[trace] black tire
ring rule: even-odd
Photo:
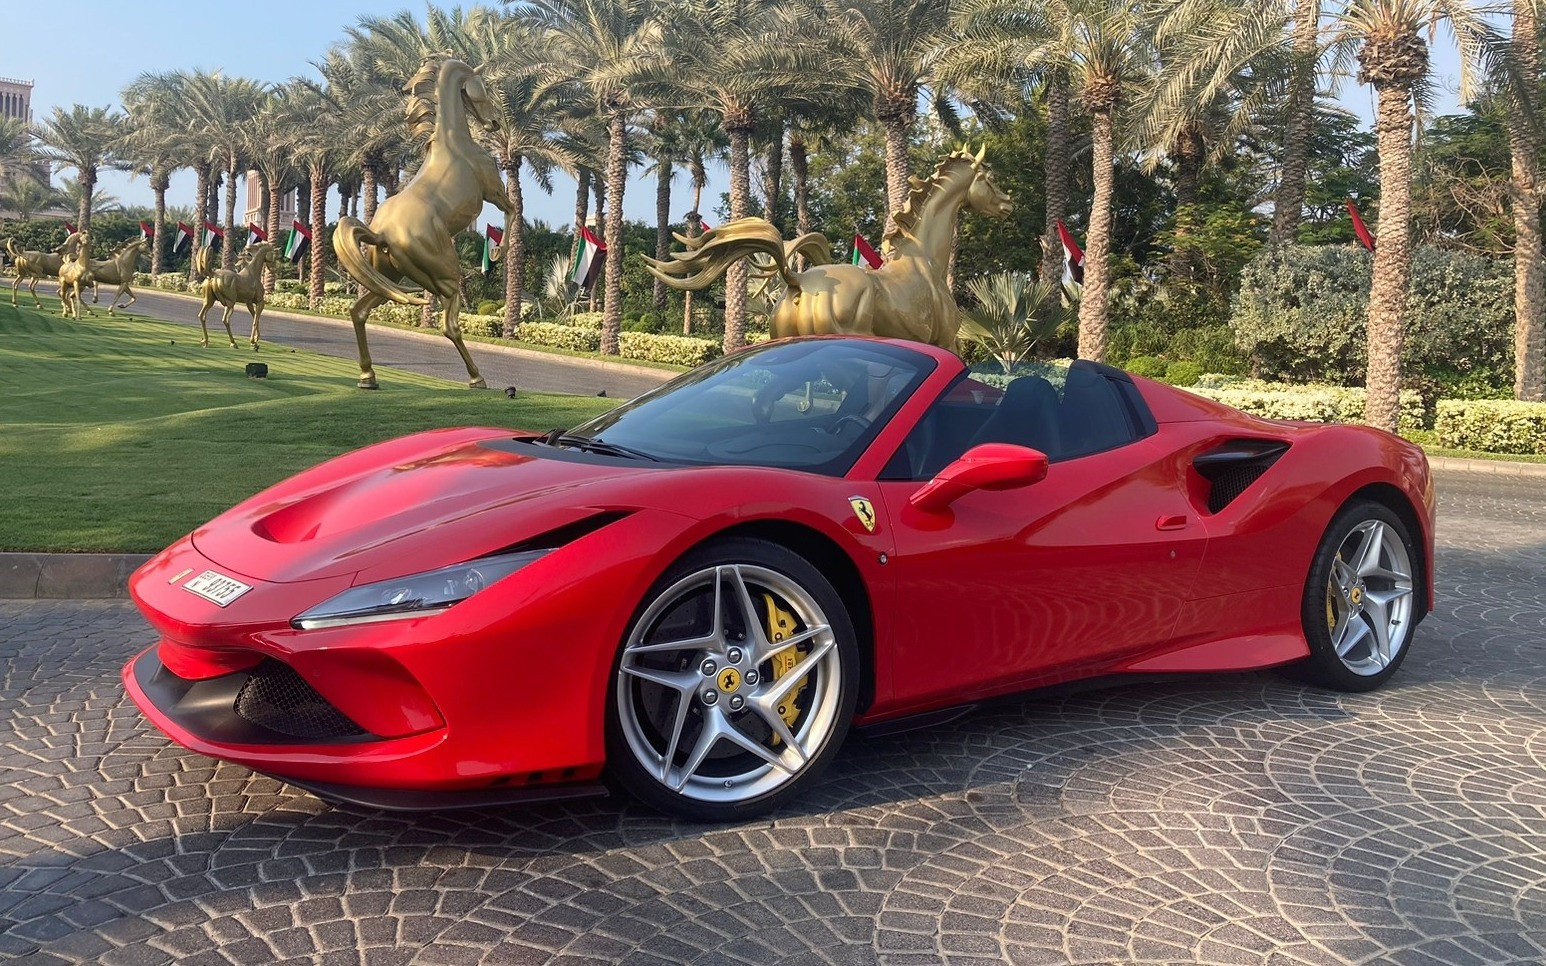
[[[1406,658],[1421,611],[1424,582],[1422,559],[1403,520],[1387,507],[1370,501],[1355,501],[1343,507],[1331,521],[1313,557],[1303,593],[1301,617],[1311,655],[1288,669],[1293,676],[1321,687],[1346,692],[1365,692],[1379,687],[1394,674]],[[1357,574],[1359,560],[1347,561],[1350,554],[1364,561],[1372,551],[1376,561],[1364,565],[1365,574]],[[1371,551],[1367,539],[1380,541]],[[1379,629],[1384,628],[1383,647]]]
[[[632,795],[662,812],[698,821],[733,821],[767,813],[807,790],[838,752],[853,717],[860,671],[857,641],[844,601],[813,564],[781,545],[758,539],[730,537],[694,549],[667,569],[639,604],[614,664],[607,706],[608,765],[612,776]],[[712,618],[716,592],[722,607],[718,629]],[[744,599],[761,612],[749,618]],[[767,644],[792,638],[797,644]],[[748,751],[746,741],[763,750]]]

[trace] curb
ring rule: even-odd
[[[75,553],[10,553],[0,553],[0,599],[107,599],[127,597],[127,580],[134,570],[151,558],[151,554]]]
[[[1546,477],[1546,463],[1534,463],[1504,460],[1486,460],[1443,457],[1429,457],[1429,464],[1432,469],[1439,471],[1461,472],[1513,477]]]

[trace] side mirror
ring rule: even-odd
[[[1045,453],[1031,448],[1005,443],[986,443],[974,447],[943,469],[930,481],[912,495],[910,505],[923,512],[934,513],[944,510],[960,497],[977,490],[1002,490],[1023,487],[1043,480],[1048,473],[1048,458]]]

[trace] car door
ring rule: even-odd
[[[1076,362],[1050,395],[1038,386],[1018,412],[1003,404],[1017,395],[1015,384],[996,399],[981,391],[946,393],[915,431],[933,454],[919,459],[915,446],[907,479],[899,479],[906,456],[893,461],[880,485],[895,544],[890,563],[897,587],[893,676],[896,697],[904,703],[955,696],[961,699],[1086,673],[1117,658],[1158,645],[1170,638],[1203,556],[1207,534],[1187,498],[1179,464],[1149,440],[1154,424],[1129,381],[1123,388],[1117,371]],[[1018,489],[970,492],[939,513],[920,512],[908,499],[944,461],[981,442],[1012,442],[1044,450],[1053,461],[1044,480]]]

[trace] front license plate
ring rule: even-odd
[[[251,586],[213,571],[207,570],[183,584],[183,589],[187,590],[207,599],[223,608],[250,590]]]

